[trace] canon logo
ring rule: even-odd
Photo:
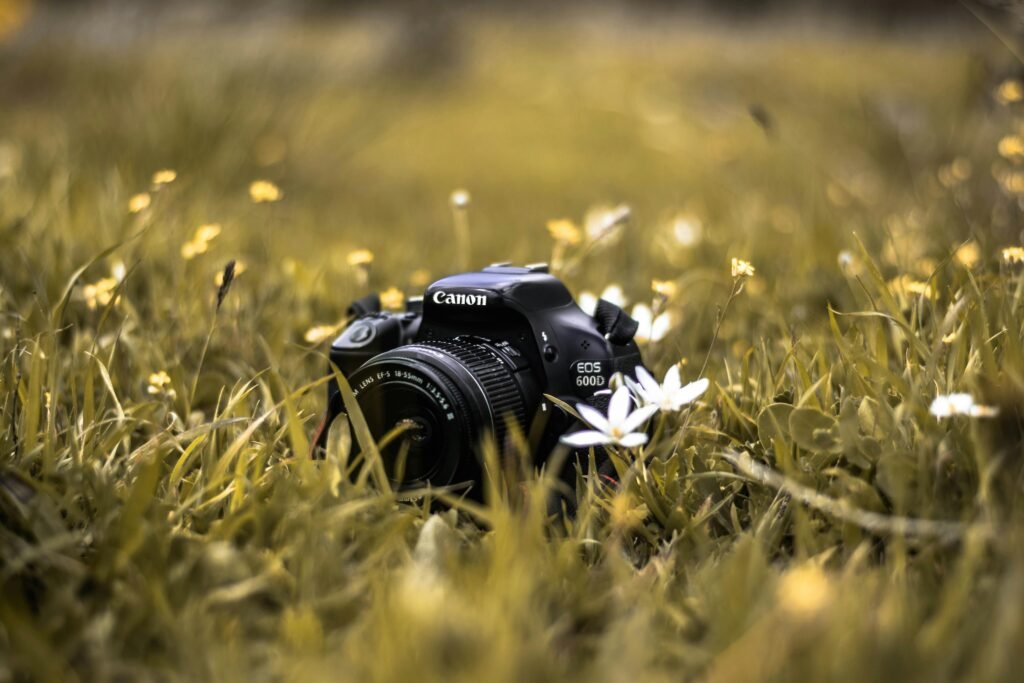
[[[487,305],[487,297],[482,294],[450,293],[438,289],[432,296],[432,301],[437,304],[462,305],[483,306]]]

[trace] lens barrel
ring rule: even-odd
[[[397,427],[403,431],[383,447],[381,452],[388,475],[396,485],[407,487],[428,483],[439,486],[458,481],[477,480],[479,473],[478,449],[482,439],[491,434],[501,446],[507,433],[507,422],[511,417],[524,429],[527,415],[523,379],[506,357],[490,341],[474,337],[457,337],[452,339],[409,344],[382,353],[361,366],[349,379],[374,439],[379,441]]]

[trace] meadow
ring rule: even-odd
[[[0,530],[0,680],[547,681],[1013,680],[1024,635],[1024,342],[1024,234],[1024,88],[1008,45],[981,25],[878,29],[790,17],[734,25],[707,17],[606,13],[587,16],[471,15],[417,23],[380,13],[171,28],[139,18],[37,18],[0,43]],[[398,304],[441,275],[504,260],[550,263],[576,294],[616,296],[645,322],[644,359],[659,380],[676,363],[685,382],[707,377],[709,391],[679,413],[665,414],[657,439],[643,449],[624,450],[621,488],[581,476],[575,517],[549,516],[543,503],[549,482],[532,469],[491,463],[487,502],[432,512],[433,498],[393,492],[372,477],[351,478],[347,444],[334,442],[322,462],[308,459],[309,439],[323,405],[326,344],[344,325],[348,302],[375,290]]]

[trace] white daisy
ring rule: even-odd
[[[671,315],[667,310],[654,317],[651,308],[645,304],[636,304],[631,311],[631,317],[638,322],[638,329],[634,338],[639,343],[645,343],[651,341],[660,341],[671,330],[673,323]]]
[[[703,226],[700,220],[694,216],[685,214],[679,214],[672,220],[671,224],[672,234],[676,242],[683,247],[690,247],[701,241],[703,230]]]
[[[965,415],[973,417],[993,417],[999,412],[996,407],[977,404],[972,396],[966,393],[955,393],[947,395],[938,395],[930,405],[930,413],[940,419],[952,417],[958,415]]]
[[[598,300],[603,299],[624,309],[627,304],[624,293],[621,286],[615,283],[608,285],[597,297],[591,291],[582,291],[578,297],[578,306],[589,315],[594,315]]]
[[[620,285],[616,284],[610,284],[601,293],[600,298],[622,308],[626,307],[627,303],[623,290]]]
[[[582,291],[578,297],[578,305],[586,314],[593,316],[597,306],[598,297],[589,291]]]
[[[648,442],[648,434],[638,430],[658,409],[658,405],[648,405],[631,411],[632,398],[627,387],[622,386],[613,393],[609,403],[607,417],[588,404],[577,404],[577,409],[582,419],[595,429],[575,432],[562,437],[561,442],[574,447],[583,447],[614,444],[628,448],[639,446]]]
[[[708,389],[709,381],[705,377],[683,386],[681,382],[679,366],[674,364],[668,370],[661,385],[642,365],[636,368],[637,383],[627,379],[637,395],[645,405],[656,405],[660,411],[674,412],[691,403],[701,396]]]

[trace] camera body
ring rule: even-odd
[[[546,459],[562,435],[580,423],[544,396],[550,394],[569,404],[588,402],[602,407],[607,399],[601,395],[616,372],[632,375],[642,360],[633,336],[638,324],[616,306],[601,300],[593,316],[578,308],[567,288],[541,264],[523,267],[495,264],[480,271],[449,276],[428,286],[421,301],[414,301],[404,313],[383,313],[365,299],[349,310],[355,318],[331,346],[330,361],[346,376],[375,439],[386,439],[395,429],[405,435],[381,449],[389,475],[398,485],[446,484],[480,479],[479,447],[483,439],[493,437],[502,448],[511,428],[522,430],[539,465]],[[344,409],[336,382],[328,387],[328,423]]]

